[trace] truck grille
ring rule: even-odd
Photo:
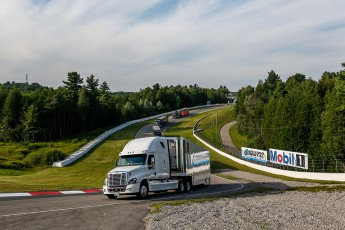
[[[119,173],[113,174],[109,173],[107,179],[108,186],[125,186],[126,184],[126,173]]]

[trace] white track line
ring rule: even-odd
[[[76,191],[78,190],[74,191],[59,191],[63,194],[83,194],[86,192],[82,191]]]
[[[51,196],[59,195],[63,195],[80,194],[84,194],[101,193],[102,191],[100,188],[99,192],[96,190],[91,190],[94,192],[88,192],[88,190],[80,190],[62,191],[43,192],[35,192],[17,193],[0,193],[0,198],[19,197],[25,197],[42,196],[46,196],[53,195]]]
[[[0,193],[0,198],[11,197],[20,197],[31,196],[31,194],[29,193]]]
[[[156,201],[171,200],[178,198],[194,197],[202,195],[212,195],[219,194],[227,192],[230,192],[242,189],[244,186],[243,184],[238,182],[221,177],[214,175],[213,176],[230,181],[235,182],[239,185],[240,185],[238,188],[227,190],[215,192],[203,193],[197,193],[188,195],[186,194],[183,195],[170,197],[153,199],[144,200],[132,201],[123,202],[119,202],[108,204],[96,205],[88,206],[76,207],[61,209],[56,209],[41,211],[32,212],[28,212],[12,214],[1,215],[0,218],[7,217],[11,217],[28,215],[33,214],[39,214],[46,213],[64,211],[71,211],[81,209],[88,209],[92,208],[105,207],[109,206],[126,204],[141,203],[152,201]],[[138,206],[148,205],[146,204],[142,204]]]

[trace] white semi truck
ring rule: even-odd
[[[184,138],[176,137],[146,137],[132,140],[127,144],[119,155],[119,159],[115,168],[108,173],[103,186],[103,193],[110,199],[114,199],[121,194],[134,194],[141,198],[146,198],[149,192],[158,192],[170,190],[175,190],[178,192],[188,192],[194,185],[209,185],[211,180],[210,167],[210,158],[209,151]]]

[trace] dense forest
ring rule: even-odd
[[[300,152],[309,154],[309,168],[316,167],[325,171],[344,171],[345,151],[345,70],[337,72],[324,72],[320,80],[316,81],[298,73],[288,78],[285,82],[273,71],[269,72],[267,78],[263,81],[259,81],[256,87],[248,86],[239,90],[236,105],[237,119],[240,131],[248,136],[248,147],[253,147],[267,150],[271,148]],[[342,63],[342,67],[345,67],[345,63]]]
[[[202,88],[197,85],[183,86],[179,85],[175,86],[162,86],[158,84],[142,89],[138,92],[111,92],[107,83],[105,82],[100,83],[92,74],[84,81],[77,72],[69,72],[66,81],[63,81],[63,85],[56,89],[42,86],[36,83],[29,84],[25,83],[6,82],[0,85],[0,141],[7,142],[11,141],[20,142],[51,141],[70,137],[72,135],[81,135],[86,132],[94,129],[114,126],[129,120],[131,120],[181,108],[195,106],[204,104],[208,101],[215,103],[221,103],[226,102],[229,91],[225,86],[221,86],[217,89],[212,89]]]

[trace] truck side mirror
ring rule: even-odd
[[[155,164],[155,160],[154,156],[151,156],[149,159],[149,163],[148,161],[149,166],[148,164],[149,169],[150,169],[154,168]]]

